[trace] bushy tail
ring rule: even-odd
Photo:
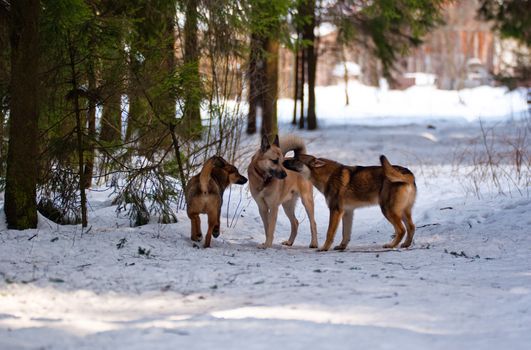
[[[393,167],[385,156],[381,154],[380,160],[383,170],[384,175],[389,181],[393,182],[414,183],[414,176],[409,170],[405,168],[400,168],[404,170],[402,171],[397,170]]]
[[[301,153],[305,154],[306,152],[306,147],[303,139],[297,136],[293,135],[287,135],[280,138],[280,147],[283,154],[285,155],[290,151],[294,151],[295,155],[296,156]]]
[[[200,189],[202,193],[207,193],[208,191],[208,186],[211,176],[212,171],[214,167],[219,166],[217,167],[223,166],[223,159],[220,157],[215,156],[210,158],[205,162],[205,163],[200,173],[199,178]]]

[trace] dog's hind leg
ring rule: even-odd
[[[204,248],[209,248],[211,243],[212,235],[215,227],[217,223],[218,222],[216,213],[217,211],[212,210],[208,212],[208,229],[205,240],[204,244]]]
[[[341,209],[331,209],[330,212],[329,224],[327,232],[326,240],[324,244],[320,249],[319,247],[319,251],[325,251],[329,250],[332,244],[335,236],[336,231],[344,213],[345,212]]]
[[[199,214],[190,214],[188,215],[191,221],[191,240],[199,242],[202,238],[201,225]]]
[[[400,243],[404,236],[406,232],[406,230],[402,222],[402,220],[401,215],[398,214],[394,212],[384,212],[384,216],[388,219],[393,226],[395,231],[395,235],[393,240],[382,247],[387,248],[395,248]]]
[[[290,220],[291,228],[290,236],[288,240],[282,242],[283,245],[292,246],[297,235],[299,223],[295,215],[295,210],[297,199],[296,195],[293,198],[286,202],[282,204],[284,211],[289,219]]]
[[[213,230],[213,234],[214,238],[217,238],[219,236],[220,232],[220,226],[221,210],[221,206],[219,206],[219,208],[216,214],[216,223],[214,226]]]
[[[351,237],[352,225],[354,213],[354,209],[347,209],[349,210],[345,210],[342,221],[342,230],[343,236],[342,240],[340,244],[334,247],[334,250],[345,250],[348,245],[350,241]]]
[[[407,233],[406,240],[401,244],[401,248],[406,248],[410,246],[413,240],[414,235],[415,231],[415,226],[413,221],[412,218],[411,208],[409,208],[405,210],[403,220],[404,218],[405,225],[406,223]]]
[[[313,193],[310,187],[310,191],[301,195],[301,200],[306,211],[310,223],[311,237],[310,248],[317,248],[318,246],[317,230],[316,225],[314,213],[314,208]]]

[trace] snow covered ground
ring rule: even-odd
[[[422,349],[470,348],[475,349],[527,349],[531,341],[531,205],[528,167],[520,183],[511,171],[510,155],[498,166],[511,176],[502,177],[504,190],[481,177],[476,165],[484,152],[482,134],[495,135],[491,148],[511,155],[511,138],[529,126],[529,122],[508,121],[509,109],[485,119],[483,134],[477,121],[447,106],[445,118],[409,113],[397,107],[396,115],[402,122],[395,126],[390,113],[385,123],[364,114],[329,104],[322,93],[319,97],[323,129],[315,132],[296,132],[307,141],[308,152],[350,164],[377,164],[379,154],[386,154],[392,162],[408,166],[417,175],[418,199],[413,213],[417,228],[413,249],[387,251],[380,246],[391,238],[392,229],[376,207],[356,211],[352,240],[348,251],[319,253],[309,248],[309,224],[301,205],[296,212],[301,223],[294,247],[285,247],[278,244],[288,237],[290,225],[283,212],[279,214],[274,247],[265,251],[255,248],[265,238],[256,206],[246,187],[233,186],[225,201],[221,235],[207,251],[194,245],[189,239],[190,224],[184,211],[179,212],[179,223],[168,225],[152,224],[132,229],[126,217],[117,217],[106,192],[90,192],[90,231],[83,233],[77,226],[58,226],[41,217],[38,229],[19,232],[5,229],[3,212],[0,216],[0,349],[15,349],[286,349],[397,348]],[[320,244],[324,239],[329,214],[321,194],[315,191],[316,213]],[[243,139],[242,155],[258,145],[257,137]],[[281,108],[281,120],[289,120],[289,107]],[[486,89],[485,104],[498,92]],[[245,170],[249,159],[242,157],[240,169]],[[292,131],[288,124],[280,125],[284,134]],[[522,115],[522,101],[516,101],[518,114]],[[505,101],[514,97],[504,94],[498,102]],[[334,118],[335,110],[343,113],[341,118]],[[529,156],[529,140],[523,143]],[[324,105],[331,114],[323,114]]]

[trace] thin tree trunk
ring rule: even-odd
[[[200,106],[202,95],[201,82],[199,70],[199,66],[200,52],[198,44],[198,13],[197,8],[198,4],[198,0],[187,0],[186,7],[184,31],[184,63],[186,66],[186,73],[185,100],[183,118],[185,133],[195,138],[200,137],[202,128],[201,121]]]
[[[5,170],[2,165],[3,164],[4,154],[4,150],[3,146],[4,142],[4,126],[6,118],[6,114],[4,113],[3,106],[0,105],[0,162],[2,162],[2,164],[0,164],[0,176],[4,176],[4,170]]]
[[[11,49],[11,89],[10,112],[9,144],[7,162],[5,201],[4,209],[6,216],[8,229],[20,229],[35,228],[37,224],[36,192],[37,170],[38,125],[38,99],[39,93],[38,88],[39,47],[38,24],[40,9],[40,0],[18,0],[11,2],[11,18],[10,27]]]
[[[74,92],[73,97],[74,110],[76,118],[77,149],[78,155],[78,166],[79,184],[81,207],[81,213],[82,227],[87,227],[88,223],[87,216],[87,205],[84,170],[84,160],[83,137],[84,130],[81,115],[81,111],[79,97],[79,86],[75,63],[76,52],[71,42],[69,42],[69,52],[71,76],[72,91]]]
[[[89,96],[87,116],[88,138],[87,144],[88,148],[85,159],[84,172],[85,187],[90,188],[92,184],[92,180],[94,171],[95,146],[96,130],[96,102],[93,97]],[[92,92],[96,90],[96,78],[94,61],[95,57],[91,55],[88,70],[88,90]]]
[[[265,79],[266,83],[264,96],[262,122],[261,133],[262,135],[266,135],[270,138],[278,133],[277,116],[277,107],[276,107],[278,95],[278,70],[279,48],[279,42],[277,38],[268,38],[264,43],[264,50],[266,55],[265,60],[265,72],[266,76]]]
[[[103,102],[101,120],[100,140],[107,144],[115,146],[121,144],[122,138],[121,132],[122,128],[122,123],[121,96],[123,92],[123,81],[124,75],[123,62],[124,52],[121,47],[117,46],[110,49],[108,55],[111,59],[103,62],[102,73],[103,81],[101,87],[103,94]],[[116,40],[121,43],[121,35],[117,35]]]
[[[301,67],[301,74],[299,90],[300,94],[300,108],[299,127],[300,129],[304,129],[305,125],[305,110],[304,106],[305,94],[305,86],[306,56],[306,50],[302,48],[301,53],[301,57],[300,61]]]
[[[257,128],[256,123],[258,107],[262,102],[263,86],[262,80],[263,80],[262,43],[263,39],[253,33],[251,36],[249,67],[248,75],[249,79],[249,88],[248,99],[249,109],[247,121],[247,134],[255,134]]]
[[[127,143],[132,142],[139,134],[142,128],[142,119],[146,124],[147,114],[147,103],[143,95],[142,90],[146,89],[145,82],[141,76],[141,68],[142,64],[138,62],[135,56],[130,54],[129,57],[127,87],[127,94],[129,103],[129,107],[127,115],[127,123],[125,139]],[[129,145],[130,149],[134,145]]]
[[[311,19],[304,24],[304,41],[310,43],[306,48],[307,56],[308,93],[308,107],[307,111],[308,129],[313,130],[317,128],[317,122],[315,108],[315,83],[316,79],[317,57],[315,46],[316,39],[314,30],[316,25],[315,0],[307,0],[307,10],[310,18]]]
[[[294,54],[295,58],[295,64],[294,68],[295,72],[294,81],[294,99],[293,97],[294,105],[293,114],[292,125],[296,125],[297,123],[297,102],[299,98],[299,64],[300,66],[299,57],[299,50],[300,52],[299,44],[300,38],[298,34],[297,36],[297,42],[295,48]]]
[[[103,104],[101,122],[100,140],[113,145],[118,145],[121,141],[121,129],[122,125],[121,120],[121,95],[119,90],[118,92],[114,86],[107,89],[109,94]],[[107,80],[104,84],[109,82],[111,80]]]
[[[344,77],[343,75],[345,86],[345,105],[348,106],[349,104],[348,85],[349,81],[349,77],[348,72],[346,59],[345,48],[343,43],[341,43],[341,58],[343,62],[344,68]]]

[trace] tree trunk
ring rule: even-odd
[[[279,48],[279,42],[277,38],[269,38],[264,41],[265,61],[265,85],[262,121],[261,134],[266,135],[270,138],[278,133],[277,114],[278,82],[278,70]]]
[[[183,126],[185,134],[194,138],[200,138],[202,126],[201,121],[200,107],[202,96],[201,80],[199,70],[200,51],[198,44],[198,13],[197,8],[198,4],[198,0],[187,0],[186,7],[184,31],[184,61],[186,73],[185,86],[185,99],[183,115]]]
[[[73,107],[76,120],[76,132],[77,146],[78,166],[79,184],[81,212],[81,218],[82,228],[87,227],[88,223],[87,214],[87,200],[86,196],[84,164],[84,142],[83,138],[84,132],[84,127],[81,115],[81,109],[78,90],[80,90],[78,79],[78,73],[76,69],[76,60],[77,52],[70,38],[69,37],[68,47],[70,63],[72,93],[74,92],[72,96]]]
[[[122,126],[121,117],[121,92],[116,90],[114,91],[108,91],[109,95],[106,98],[103,104],[101,119],[101,123],[100,140],[109,145],[118,145],[121,141],[121,130]]]
[[[142,65],[133,54],[130,54],[128,58],[128,63],[127,95],[129,103],[129,107],[127,115],[127,123],[125,139],[129,148],[135,146],[128,143],[136,143],[139,134],[142,130],[143,123],[147,123],[147,103],[143,92],[147,87],[142,83],[146,83],[142,78]],[[136,51],[134,47],[132,51]]]
[[[9,80],[10,74],[9,70],[10,63],[9,40],[9,23],[7,16],[7,12],[5,15],[0,12],[0,47],[4,48],[0,53],[0,176],[5,178],[5,170],[4,166],[5,154],[4,142],[5,130],[4,128],[6,120],[8,108],[7,103]]]
[[[36,193],[37,167],[38,125],[39,48],[38,25],[40,6],[40,0],[18,0],[11,2],[11,21],[10,26],[11,48],[11,89],[10,112],[9,144],[7,162],[5,201],[4,208],[9,229],[22,229],[35,228],[37,224]]]
[[[317,122],[315,110],[315,83],[316,79],[317,57],[315,45],[316,41],[314,30],[316,23],[315,4],[315,0],[307,0],[307,9],[310,21],[305,22],[303,40],[310,44],[305,48],[306,53],[308,82],[308,107],[307,111],[308,129],[313,130],[317,128]]]
[[[4,172],[5,170],[3,166],[4,152],[4,126],[6,118],[6,115],[4,111],[3,106],[0,105],[0,176],[4,177],[5,173]]]
[[[304,106],[305,94],[305,89],[304,84],[305,86],[306,60],[306,51],[305,49],[301,49],[301,56],[300,60],[301,70],[301,76],[299,86],[300,92],[299,90],[300,96],[300,106],[299,127],[300,129],[304,129],[305,125],[305,110]]]
[[[264,66],[263,59],[263,38],[260,38],[257,34],[251,34],[250,53],[248,77],[249,77],[249,89],[248,98],[249,110],[247,122],[247,134],[255,134],[257,128],[256,123],[258,107],[262,104],[263,94],[264,89],[263,86],[263,70]]]
[[[300,64],[299,55],[300,47],[299,49],[300,38],[298,34],[297,37],[297,41],[294,52],[295,59],[294,72],[294,98],[293,96],[294,105],[293,114],[292,125],[296,125],[297,123],[297,102],[299,98],[299,68]]]
[[[84,173],[85,187],[90,188],[92,184],[92,180],[94,171],[95,145],[96,133],[96,102],[94,96],[89,96],[88,104],[87,117],[88,138],[87,143],[87,153],[85,158]],[[91,93],[96,90],[96,86],[95,57],[91,55],[87,70],[88,78],[88,89]],[[93,36],[91,44],[93,49],[95,44],[95,39]]]
[[[349,80],[349,75],[348,71],[347,62],[345,51],[345,47],[344,43],[341,43],[341,58],[343,62],[344,73],[343,78],[344,78],[345,90],[345,105],[348,106],[349,104],[348,86]]]

